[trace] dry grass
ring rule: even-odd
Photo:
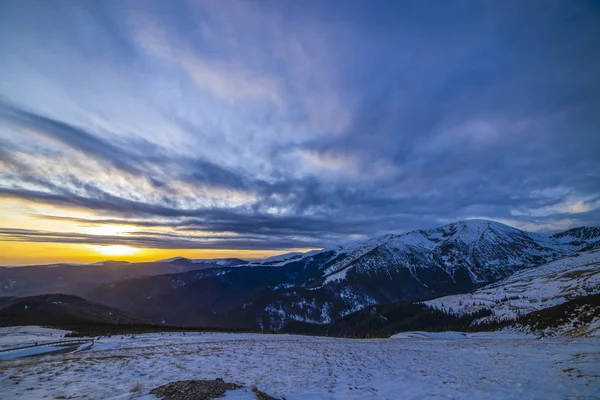
[[[269,395],[265,393],[260,391],[256,386],[252,386],[251,389],[254,393],[257,399],[258,400],[280,400],[276,398]]]
[[[138,382],[131,387],[129,391],[131,393],[137,393],[141,392],[143,388],[142,384]]]

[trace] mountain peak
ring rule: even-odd
[[[493,228],[497,229],[506,230],[518,230],[518,229],[508,225],[495,221],[483,219],[468,219],[459,221],[440,227],[441,228],[454,226],[469,229]]]

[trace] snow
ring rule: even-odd
[[[187,260],[189,259],[179,256],[177,257],[176,257],[165,259],[157,260],[156,262],[166,263],[173,262],[180,260]]]
[[[18,327],[10,327],[0,328],[0,351],[8,348],[32,345],[36,343],[41,344],[45,342],[55,342],[59,340],[63,340],[65,334],[69,333],[69,331],[40,327]]]
[[[61,344],[49,345],[40,345],[32,347],[22,348],[0,352],[0,361],[14,360],[15,359],[34,356],[48,354],[59,351],[63,351],[67,349],[71,349],[68,351],[82,351],[90,347],[93,343],[89,342],[87,343],[83,343],[75,347],[71,344],[59,345]]]
[[[59,346],[40,346],[38,347],[34,347],[7,352],[0,353],[0,361],[8,360],[12,360],[18,358],[25,357],[42,354],[49,353],[63,349]]]
[[[281,255],[272,256],[258,262],[257,263],[257,264],[264,263],[276,262],[288,260],[292,258],[297,258],[305,256],[306,255],[300,252],[288,252],[290,253],[279,254]]]
[[[338,272],[333,273],[330,275],[325,278],[323,285],[327,285],[328,284],[336,281],[345,280],[349,268],[345,268],[347,269],[343,269]]]
[[[455,332],[451,331],[447,332],[433,332],[411,331],[409,332],[401,332],[390,337],[390,339],[429,339],[436,340],[451,339],[453,340],[460,339],[524,339],[524,333],[508,332]],[[536,336],[529,335],[533,338]]]
[[[248,266],[258,266],[279,267],[285,265],[289,263],[294,262],[301,260],[305,260],[312,256],[322,252],[324,250],[313,250],[306,252],[291,252],[269,257],[259,261],[248,264]]]
[[[600,293],[600,251],[589,251],[568,257],[537,267],[518,272],[501,281],[483,287],[471,293],[448,296],[425,302],[429,306],[459,314],[469,313],[486,308],[491,309],[496,320],[512,319],[525,314],[564,303],[575,297]]]
[[[223,399],[228,400],[256,400],[256,395],[249,389],[247,388],[243,388],[245,389],[242,389],[226,392],[225,396],[221,398]]]
[[[155,399],[148,393],[151,389],[177,380],[222,378],[249,387],[255,385],[263,392],[290,400],[415,399],[438,398],[471,399],[540,398],[551,400],[572,398],[593,399],[600,393],[600,337],[574,339],[558,338],[539,340],[526,336],[477,335],[465,337],[456,333],[428,334],[391,339],[361,340],[285,335],[198,333],[187,332],[100,338],[88,352],[3,361],[0,365],[0,391],[3,399],[82,398],[93,394],[93,398],[128,399],[138,395],[129,392],[136,383],[143,385],[138,399]],[[226,399],[254,399],[248,389],[228,393]]]

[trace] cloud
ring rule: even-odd
[[[167,62],[174,63],[201,89],[209,92],[218,98],[231,102],[238,100],[263,100],[281,104],[282,96],[279,81],[274,77],[256,70],[252,71],[242,64],[216,60],[196,55],[194,51],[169,35],[157,20],[146,12],[135,10],[129,13],[134,29],[134,36],[139,44],[145,51],[162,59]]]
[[[117,168],[136,174],[140,173],[140,169],[125,156],[126,154],[119,148],[82,129],[61,121],[27,111],[7,102],[0,102],[0,120],[1,120],[20,131],[35,136],[40,136],[54,141],[91,157],[98,158],[108,162]]]
[[[280,103],[280,95],[277,82],[271,78],[258,75],[256,76],[242,68],[237,68],[230,65],[213,62],[209,62],[196,57],[192,54],[185,54],[179,57],[182,67],[189,75],[193,81],[203,89],[207,90],[219,97],[229,101],[234,101],[238,99],[261,100],[267,100],[276,103]]]
[[[349,177],[358,180],[385,180],[397,175],[396,167],[385,160],[373,160],[375,161],[361,160],[357,155],[350,155],[329,151],[323,152],[306,149],[299,150],[299,153],[303,164],[309,167],[309,171],[314,166],[319,173],[331,173],[333,178]]]
[[[586,213],[594,210],[600,206],[600,201],[596,200],[597,201],[588,202],[581,200],[574,200],[570,199],[562,202],[534,209],[529,209],[524,211],[516,210],[512,210],[511,214],[515,216],[525,216],[542,217],[551,216],[559,214],[575,214]]]
[[[600,74],[600,14],[594,6],[564,1],[465,5],[460,3],[440,5],[391,3],[373,8],[359,2],[338,3],[186,2],[149,1],[125,4],[53,2],[9,2],[0,6],[0,52],[7,55],[0,72],[0,146],[0,197],[51,205],[58,210],[84,210],[94,216],[72,224],[130,224],[155,233],[129,237],[140,246],[219,246],[243,249],[294,246],[326,246],[353,238],[431,227],[453,220],[482,216],[532,230],[551,230],[600,222],[600,135]],[[24,226],[33,232],[4,232],[14,240],[79,240]],[[85,243],[102,239],[82,236]],[[208,240],[201,235],[218,235],[219,239]]]
[[[140,248],[169,249],[225,249],[248,250],[278,250],[294,248],[302,248],[319,247],[314,241],[287,240],[261,236],[245,236],[181,235],[158,234],[148,232],[131,235],[96,235],[76,233],[63,233],[31,230],[0,228],[0,241],[15,242],[46,243],[57,243],[95,245],[105,246],[110,245],[122,245]]]

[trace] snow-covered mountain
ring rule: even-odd
[[[572,251],[576,251],[580,250],[582,251],[595,249],[600,246],[600,227],[578,227],[554,234],[549,237],[550,241],[554,243],[559,243],[566,248],[570,249]]]
[[[577,251],[599,245],[600,235],[596,228],[580,228],[553,235],[543,235],[525,232],[499,223],[481,220],[468,220],[428,230],[420,230],[398,235],[386,235],[346,246],[303,254],[291,254],[262,262],[161,276],[143,278],[105,285],[92,293],[92,299],[110,299],[108,304],[145,317],[177,324],[230,325],[277,330],[290,321],[326,323],[371,304],[424,299],[469,291],[507,277],[517,272],[545,264],[572,254]]]
[[[269,257],[263,260],[253,263],[255,265],[263,266],[267,265],[274,266],[280,266],[284,264],[294,260],[298,260],[311,255],[316,254],[320,252],[320,250],[313,250],[305,253],[299,252],[291,252],[282,254],[275,256]]]
[[[484,309],[492,310],[492,316],[486,317],[484,321],[495,320],[512,320],[520,316],[561,304],[578,297],[591,295],[600,293],[600,249],[575,254],[543,265],[535,268],[524,270],[516,273],[507,278],[483,287],[470,293],[448,296],[425,302],[426,304],[438,309],[457,314],[471,313]]]
[[[506,277],[518,271],[541,265],[597,243],[600,239],[600,233],[594,228],[577,228],[561,234],[545,235],[530,233],[499,223],[485,220],[467,220],[428,230],[419,230],[399,235],[386,235],[348,246],[327,250],[293,261],[310,266],[318,265],[317,270],[311,281],[305,283],[302,288],[310,288],[310,292],[302,292],[298,286],[281,288],[288,292],[284,298],[275,297],[265,307],[268,316],[263,324],[269,326],[281,326],[287,320],[327,323],[333,318],[340,317],[371,304],[440,296],[445,294],[463,292]]]
[[[569,236],[558,238],[547,237],[522,231],[497,222],[478,220],[467,220],[429,230],[419,230],[400,235],[385,235],[342,250],[342,255],[324,270],[325,283],[346,279],[348,273],[352,271],[363,274],[381,270],[407,269],[417,280],[418,268],[439,268],[453,278],[460,274],[466,274],[473,283],[485,282],[506,276],[520,269],[538,265],[542,262],[560,257],[578,249],[583,245],[575,246]],[[600,232],[595,237],[596,241],[600,239]]]

